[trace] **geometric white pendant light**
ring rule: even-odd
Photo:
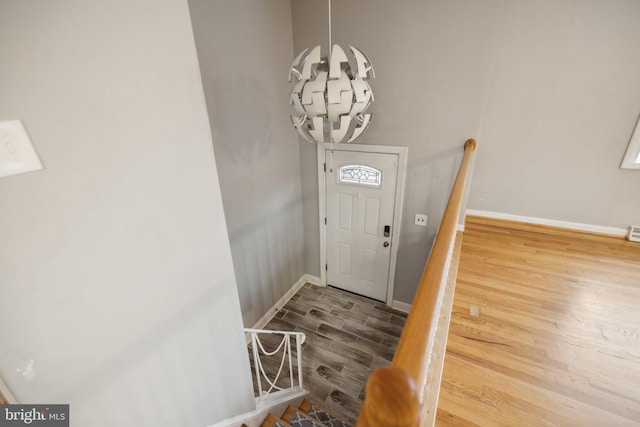
[[[374,100],[374,94],[367,80],[375,76],[371,62],[363,52],[349,45],[349,54],[338,45],[331,45],[331,0],[329,0],[329,46],[332,46],[329,55],[321,54],[321,46],[303,50],[292,63],[288,81],[295,83],[290,95],[290,101],[294,114],[291,118],[294,127],[302,137],[310,142],[323,142],[332,143],[351,142],[363,134],[370,124],[372,115],[365,112]]]

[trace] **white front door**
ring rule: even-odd
[[[325,155],[327,162],[325,177],[327,220],[326,230],[327,248],[327,284],[381,301],[386,301],[388,289],[394,214],[399,154],[350,151],[326,150]]]

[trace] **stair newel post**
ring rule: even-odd
[[[296,337],[297,362],[298,366],[298,375],[299,387],[303,389],[303,381],[302,358],[302,343],[304,340],[304,335],[300,334],[297,334]]]
[[[290,378],[290,382],[292,388],[294,386],[293,369],[292,359],[291,342],[290,335],[286,335],[286,342],[288,354],[289,364]]]
[[[421,411],[421,406],[415,382],[411,376],[404,370],[395,366],[380,367],[372,373],[367,383],[365,400],[356,427],[415,427],[419,426]]]
[[[259,359],[257,345],[257,335],[255,332],[251,332],[251,337],[253,354],[254,358],[254,370],[256,378],[258,389],[260,399],[263,400],[263,392],[261,384],[261,376],[259,368]]]

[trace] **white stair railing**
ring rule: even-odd
[[[305,339],[305,334],[298,332],[275,331],[271,330],[245,329],[245,333],[250,335],[254,364],[254,372],[258,389],[259,399],[262,403],[271,394],[278,392],[297,391],[303,389],[302,361],[302,345]],[[282,352],[278,371],[272,379],[265,370],[262,360],[262,356],[271,357]],[[282,339],[275,349],[271,351],[266,350],[260,338],[259,334],[278,335],[282,335]],[[286,388],[276,385],[283,371],[287,359],[288,359],[290,387]],[[291,338],[295,337],[297,368],[297,386],[294,380],[293,354],[291,348]],[[265,386],[266,390],[263,390],[263,381],[266,382]]]

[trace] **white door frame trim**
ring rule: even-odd
[[[322,286],[327,286],[327,270],[321,267],[327,265],[327,247],[325,218],[327,214],[326,207],[326,190],[324,165],[326,161],[325,150],[377,153],[398,154],[398,173],[397,177],[394,215],[392,227],[390,262],[386,303],[390,307],[393,303],[394,285],[401,226],[404,196],[408,148],[399,146],[366,145],[362,144],[339,144],[317,143],[318,172],[319,208],[320,250],[320,281]]]

